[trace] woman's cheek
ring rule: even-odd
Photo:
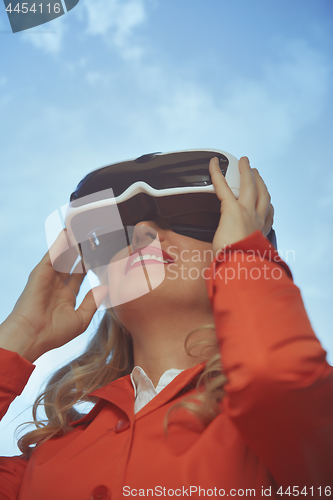
[[[167,268],[167,274],[166,279],[171,280],[175,280],[179,277],[178,276],[177,264],[173,263],[175,264],[169,264]]]

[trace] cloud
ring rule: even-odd
[[[167,133],[177,136],[181,134],[186,139],[190,132],[196,140],[207,130],[214,135],[214,128],[226,144],[236,145],[235,137],[242,138],[242,149],[253,151],[255,143],[258,155],[263,146],[273,154],[290,145],[300,130],[317,119],[323,111],[328,94],[330,65],[321,55],[302,41],[294,41],[282,46],[273,61],[263,66],[261,74],[231,81],[226,85],[222,83],[217,85],[212,82],[197,84],[185,79],[173,83],[168,82],[168,91],[163,102],[158,108],[161,121]]]
[[[155,0],[93,0],[81,0],[78,8],[74,12],[77,19],[87,25],[86,30],[87,35],[102,36],[107,46],[114,48],[122,58],[131,60],[136,59],[140,59],[144,51],[142,44],[135,35],[135,31],[138,26],[145,22],[147,15],[147,6]],[[67,26],[64,20],[65,16],[61,16],[48,24],[22,33],[23,39],[31,44],[36,48],[48,53],[55,55],[61,50],[65,32]],[[44,32],[50,30],[49,33]]]
[[[98,84],[103,81],[104,78],[102,73],[98,71],[89,71],[86,75],[86,80],[89,84],[90,85],[94,86],[97,84]]]
[[[89,0],[83,0],[83,5],[86,10],[88,26],[87,27],[87,33],[93,35],[102,35],[105,41],[109,44],[116,48],[122,57],[129,59],[139,58],[142,54],[143,50],[138,44],[134,36],[135,29],[146,20],[146,7],[151,0],[95,0],[92,2]]]

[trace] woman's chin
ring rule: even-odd
[[[131,302],[151,292],[159,286],[164,281],[165,275],[164,266],[160,264],[145,266],[144,268],[141,266],[137,266],[131,269],[120,278],[118,278],[118,286],[110,286],[109,296],[112,307],[120,305],[129,302]],[[112,283],[112,276],[109,275],[109,282]]]

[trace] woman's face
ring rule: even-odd
[[[146,307],[148,311],[157,308],[165,312],[166,307],[170,312],[176,307],[210,307],[206,289],[205,279],[208,274],[208,270],[213,259],[212,244],[193,239],[173,232],[165,223],[154,221],[142,221],[135,226],[131,245],[118,252],[112,259],[108,267],[108,276],[109,292],[111,304],[119,318],[122,322],[121,317],[126,311]]]

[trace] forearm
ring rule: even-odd
[[[210,284],[210,294],[214,311],[218,339],[221,350],[222,365],[228,381],[225,387],[226,396],[223,402],[223,409],[236,425],[244,440],[266,464],[279,484],[317,484],[330,478],[329,465],[332,461],[333,407],[332,403],[333,381],[332,369],[325,360],[325,353],[314,333],[306,314],[298,288],[294,285],[284,265],[263,258],[265,240],[252,235],[237,246],[245,250],[253,245],[257,258],[248,258],[240,252],[231,254],[218,267],[221,271]]]
[[[35,367],[16,353],[9,350],[0,349],[0,420],[5,414],[10,404],[23,390],[31,374]],[[0,457],[0,498],[13,499],[17,499],[26,467],[28,462],[20,457]]]
[[[35,367],[35,366],[14,352],[0,348],[0,419],[5,414],[10,404],[15,398],[17,396],[21,394],[29,378]]]
[[[236,369],[244,366],[249,374],[253,372],[259,374],[260,370],[274,372],[276,376],[280,373],[283,378],[289,374],[295,383],[304,376],[309,376],[325,359],[325,353],[313,331],[305,310],[299,290],[293,283],[287,267],[284,263],[279,263],[274,260],[274,253],[269,253],[269,247],[265,248],[265,239],[255,233],[238,244],[234,245],[223,261],[213,267],[210,293],[220,342],[223,343],[222,352],[224,368],[230,377]],[[248,250],[252,245],[253,251]]]

